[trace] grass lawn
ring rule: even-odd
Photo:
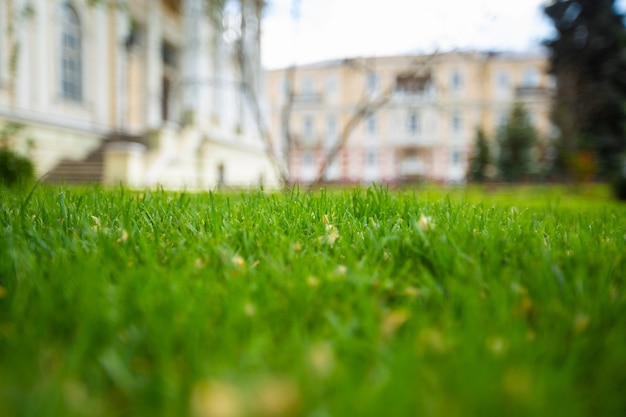
[[[386,191],[379,188],[336,192],[267,194],[262,192],[199,194],[43,187],[31,194],[0,190],[0,416],[75,416],[320,417],[359,416],[626,416],[626,205],[612,202],[604,190],[596,187],[573,195],[554,188]]]

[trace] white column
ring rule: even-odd
[[[183,112],[192,111],[197,118],[197,113],[200,93],[197,87],[200,63],[198,61],[198,53],[200,49],[201,39],[200,29],[201,25],[200,19],[200,15],[204,10],[203,4],[195,0],[184,0],[183,5],[183,16],[184,38],[182,67],[181,74]]]
[[[226,76],[225,71],[225,67],[227,56],[225,52],[225,47],[221,32],[216,27],[214,36],[211,43],[211,49],[213,52],[214,60],[212,64],[212,72],[215,80],[211,95],[213,104],[211,111],[211,119],[216,119],[220,124],[224,124],[225,106],[226,88],[232,88],[232,85],[222,85]]]
[[[116,12],[115,16],[116,22],[116,32],[114,38],[115,43],[114,48],[117,63],[116,68],[117,75],[115,88],[116,94],[116,126],[120,131],[125,131],[128,126],[128,67],[127,52],[125,48],[125,41],[130,29],[130,19],[127,12],[121,10]]]
[[[15,94],[16,106],[21,109],[30,109],[30,98],[31,86],[34,82],[33,77],[31,54],[33,49],[33,40],[31,37],[31,32],[32,24],[30,20],[25,20],[17,21],[17,16],[24,6],[24,0],[15,0],[12,19],[16,19],[14,36],[18,44],[19,52],[18,51],[17,67],[15,73]]]
[[[244,75],[245,79],[241,81],[247,84],[247,88],[251,89],[258,100],[260,100],[261,85],[260,46],[260,33],[261,17],[258,13],[256,2],[248,0],[242,2],[244,15],[247,20],[246,25],[246,33],[242,34],[244,41],[245,66],[244,71]],[[239,92],[242,105],[242,118],[241,122],[246,132],[256,132],[257,129],[253,106],[258,105],[250,103],[250,98],[243,90]]]
[[[146,90],[147,94],[146,101],[146,115],[147,127],[150,129],[157,129],[162,125],[161,104],[162,82],[163,70],[161,54],[162,32],[161,14],[159,10],[159,6],[157,2],[151,2],[147,12],[146,25]]]
[[[93,85],[92,100],[94,112],[94,119],[96,124],[110,126],[110,101],[111,97],[110,93],[111,89],[110,83],[111,77],[111,59],[109,45],[109,20],[108,18],[109,12],[106,7],[100,6],[96,6],[94,13],[93,44],[94,50],[94,72],[95,76],[92,79]]]
[[[260,80],[262,71],[261,69],[260,56],[260,34],[261,16],[257,14],[258,10],[255,1],[243,1],[246,8],[245,15],[248,18],[247,33],[243,35],[245,36],[245,54],[247,61],[247,76],[252,87],[257,95],[261,92]]]
[[[182,73],[183,99],[184,111],[193,111],[197,124],[206,125],[210,120],[211,106],[214,86],[213,57],[214,53],[212,39],[213,34],[206,4],[204,0],[184,0],[183,9],[184,43]]]
[[[33,19],[33,30],[36,41],[33,46],[34,62],[33,66],[37,69],[34,75],[35,81],[33,88],[34,109],[38,111],[45,111],[51,98],[51,89],[50,80],[48,76],[50,70],[45,70],[52,65],[50,50],[51,50],[51,39],[56,39],[50,29],[49,23],[51,17],[54,17],[48,8],[49,3],[44,0],[35,0],[34,5],[36,12]]]

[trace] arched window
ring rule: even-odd
[[[71,100],[81,101],[83,97],[82,84],[82,44],[80,20],[74,8],[65,2],[61,7],[60,26],[61,35],[60,46],[60,56],[61,64],[60,85],[62,97]]]

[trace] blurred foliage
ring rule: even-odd
[[[28,157],[23,156],[11,149],[16,136],[24,129],[24,125],[14,122],[6,122],[0,129],[0,186],[4,185],[9,187],[25,185],[34,180],[34,166]]]
[[[561,132],[559,142],[556,147],[560,154],[557,158],[557,167],[574,175],[577,165],[568,163],[578,158],[579,151],[588,151],[596,154],[599,174],[604,178],[611,178],[619,168],[619,155],[626,147],[626,111],[624,104],[626,97],[626,56],[626,33],[622,16],[617,13],[614,0],[564,0],[553,2],[545,7],[545,13],[553,22],[556,32],[554,38],[545,42],[551,53],[550,70],[557,78],[557,88],[553,112],[555,121]]]
[[[570,156],[568,163],[572,174],[577,183],[582,183],[591,181],[597,172],[597,160],[594,153],[589,151],[580,151],[575,154]]]
[[[487,171],[491,162],[491,154],[488,141],[484,131],[481,129],[477,129],[475,143],[473,152],[470,158],[470,163],[468,175],[470,181],[475,181],[480,182],[485,181],[488,177],[488,173]]]
[[[0,129],[0,148],[9,148],[13,145],[12,142],[17,134],[24,129],[25,126],[22,124],[17,122],[9,121],[4,124]]]
[[[4,185],[10,187],[27,185],[34,180],[34,165],[28,158],[24,157],[9,149],[0,149],[0,186]]]
[[[614,189],[615,197],[619,199],[620,200],[626,201],[626,177],[622,176],[618,176],[614,181],[613,187]]]
[[[620,200],[626,201],[626,156],[622,155],[621,162],[621,170],[615,176],[613,180],[613,189],[615,197]]]

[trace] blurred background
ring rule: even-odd
[[[103,0],[30,1],[4,0],[0,5],[0,136],[2,148],[32,161],[34,174],[52,183],[96,183],[202,189],[263,186],[384,183],[398,185],[420,182],[459,184],[470,182],[624,182],[624,115],[626,44],[622,14],[626,0],[581,0],[549,1],[443,0],[436,2],[389,0],[179,0],[129,1],[122,7]]]

